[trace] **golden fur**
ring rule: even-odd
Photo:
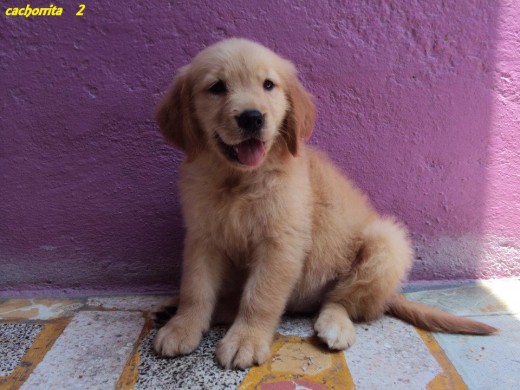
[[[300,312],[319,312],[314,326],[318,337],[332,349],[345,349],[355,341],[354,321],[372,321],[387,312],[427,329],[485,334],[495,331],[492,327],[407,301],[396,294],[410,267],[413,256],[407,230],[392,218],[379,216],[362,193],[349,182],[323,154],[306,146],[303,141],[309,137],[313,129],[315,110],[311,98],[298,80],[294,66],[261,45],[242,39],[230,39],[208,47],[178,73],[169,92],[158,109],[157,118],[164,137],[187,154],[187,160],[182,164],[180,186],[184,216],[187,228],[178,312],[158,333],[154,345],[159,355],[170,356],[189,353],[196,348],[212,322],[232,322],[231,326],[215,352],[221,366],[243,368],[262,363],[270,356],[270,346],[274,332],[284,310]],[[264,114],[265,122],[258,137],[265,149],[260,165],[253,167],[242,164],[225,154],[247,138],[234,119],[241,113],[252,108]],[[211,93],[210,89],[219,81],[225,83],[225,92]],[[264,83],[267,78],[274,83],[274,88],[267,90]]]

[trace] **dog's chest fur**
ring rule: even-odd
[[[288,184],[281,172],[273,172],[269,174],[231,175],[227,176],[213,175],[211,171],[204,175],[198,168],[196,176],[191,169],[187,169],[183,172],[182,183],[182,192],[185,218],[187,226],[203,238],[222,251],[234,262],[247,262],[250,254],[265,240],[276,239],[284,225],[284,221],[295,219],[287,216],[296,212],[297,205],[293,199],[289,199],[285,196],[294,192],[285,190]],[[306,222],[301,220],[299,228],[305,228]]]

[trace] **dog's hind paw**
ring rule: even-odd
[[[317,333],[317,335],[330,349],[337,350],[343,350],[353,345],[356,339],[355,329],[353,324],[343,308],[338,308],[328,307],[321,311],[319,316],[314,325],[314,328]]]

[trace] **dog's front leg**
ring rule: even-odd
[[[223,258],[218,251],[209,247],[205,240],[192,238],[188,233],[185,245],[182,279],[179,300],[179,305],[176,315],[162,328],[158,332],[154,342],[154,349],[159,355],[171,357],[192,352],[200,343],[202,336],[209,328],[211,318],[216,302],[221,282],[224,263]]]
[[[249,275],[241,298],[239,310],[237,317],[225,336],[218,345],[216,353],[219,363],[226,368],[237,368],[244,369],[255,364],[261,364],[269,358],[272,339],[276,328],[294,286],[300,275],[305,254],[301,244],[297,242],[290,243],[286,242],[270,242],[264,243],[254,252]]]

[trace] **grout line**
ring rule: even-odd
[[[23,323],[32,323],[43,324],[43,328],[36,337],[29,349],[22,358],[19,364],[9,376],[0,378],[0,390],[17,389],[22,386],[36,367],[43,359],[48,351],[51,349],[55,342],[72,319],[65,317],[48,321],[23,321]],[[4,321],[1,323],[22,323],[22,321]]]
[[[445,389],[462,390],[468,390],[467,386],[452,363],[446,355],[441,347],[430,332],[417,328],[415,328],[423,342],[442,369],[442,372],[435,377],[427,386],[427,390],[441,390]]]
[[[142,341],[154,326],[152,319],[148,317],[144,312],[145,322],[140,334],[134,344],[133,350],[129,357],[117,382],[115,386],[115,390],[133,390],[138,380],[139,373],[138,371],[140,360],[140,346]]]

